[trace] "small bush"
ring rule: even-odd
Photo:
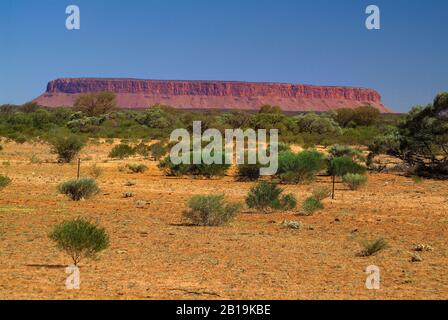
[[[11,179],[8,177],[4,175],[0,175],[0,190],[4,188],[10,184],[11,183]]]
[[[297,202],[295,198],[292,194],[281,196],[283,190],[277,186],[277,183],[271,182],[261,181],[251,189],[246,198],[246,203],[250,208],[254,208],[262,211],[266,213],[270,210],[275,210],[280,209],[289,210],[295,208]]]
[[[67,163],[71,162],[86,144],[86,139],[76,135],[63,135],[50,138],[49,142],[52,147],[52,153],[58,154],[58,161],[62,163]]]
[[[166,155],[168,151],[166,147],[161,143],[160,142],[158,143],[153,144],[148,148],[150,149],[150,153],[155,160],[158,161],[164,156]]]
[[[135,153],[146,158],[150,155],[150,146],[147,145],[143,143],[139,143],[134,149]]]
[[[375,240],[362,242],[361,244],[363,248],[359,254],[361,256],[369,256],[373,255],[383,249],[386,248],[387,244],[385,240],[381,238]]]
[[[312,196],[317,199],[321,201],[331,196],[331,191],[329,188],[325,187],[317,187],[312,190]]]
[[[323,205],[320,200],[314,197],[310,197],[306,199],[302,206],[303,211],[305,215],[312,215],[314,212],[318,210],[323,209]]]
[[[259,179],[260,175],[260,170],[263,166],[257,162],[256,164],[249,164],[247,163],[243,164],[239,164],[237,167],[237,180],[240,181],[255,181]]]
[[[229,203],[225,203],[223,195],[216,195],[202,196],[193,196],[188,202],[188,206],[190,210],[184,211],[183,218],[190,220],[193,225],[202,226],[217,226],[225,224],[235,217],[240,207],[239,204]]]
[[[100,191],[94,179],[87,178],[77,179],[67,181],[62,183],[57,187],[60,193],[68,195],[73,201],[78,201],[82,199],[86,199],[94,195]]]
[[[127,164],[126,166],[129,172],[132,173],[141,173],[145,172],[148,168],[148,167],[142,164]]]
[[[291,210],[297,207],[297,201],[294,195],[290,193],[291,194],[287,194],[282,197],[280,202],[281,202],[282,209],[287,210]]]
[[[123,159],[131,156],[135,154],[135,149],[130,146],[126,144],[121,144],[114,146],[110,152],[109,155],[110,158],[116,158]]]
[[[71,258],[75,266],[78,265],[82,258],[86,257],[89,258],[94,258],[97,253],[107,248],[109,244],[109,238],[105,230],[97,226],[82,218],[78,218],[74,220],[67,221],[55,226],[53,230],[49,235],[49,238],[54,241],[59,249],[66,252]]]
[[[367,176],[359,174],[355,174],[349,173],[343,176],[343,182],[352,190],[357,190],[360,186],[364,185],[367,181]]]

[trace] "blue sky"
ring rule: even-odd
[[[373,88],[380,92],[386,105],[397,111],[407,111],[413,105],[430,103],[437,92],[448,91],[448,27],[446,20],[448,13],[448,0],[303,0],[127,0],[43,0],[39,1],[0,0],[0,103],[23,103],[34,98],[43,92],[48,81],[60,77],[126,77],[150,79],[203,79],[284,82],[324,85],[343,85]],[[65,7],[71,4],[79,5],[81,12],[81,31],[68,31],[65,27]],[[365,8],[370,4],[377,4],[381,10],[381,31],[370,31],[365,28]]]

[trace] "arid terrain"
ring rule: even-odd
[[[190,196],[197,194],[224,194],[227,200],[242,202],[253,183],[238,182],[231,176],[213,180],[164,177],[157,167],[157,162],[138,158],[123,160],[107,159],[111,144],[91,144],[82,151],[81,176],[89,176],[91,166],[95,164],[104,170],[97,180],[101,189],[98,195],[86,201],[74,202],[57,192],[56,187],[60,182],[76,177],[76,164],[60,165],[44,144],[20,144],[2,141],[3,149],[0,153],[0,173],[8,175],[13,182],[0,192],[0,299],[448,299],[448,185],[447,181],[425,180],[419,182],[396,174],[370,174],[367,185],[356,191],[349,191],[341,182],[336,185],[336,200],[324,199],[325,208],[309,217],[297,215],[297,211],[265,214],[244,209],[230,225],[219,227],[191,227],[182,222],[182,213]],[[110,238],[110,247],[100,254],[98,261],[86,260],[81,262],[81,290],[65,290],[65,268],[71,261],[46,236],[55,224],[80,216],[86,217],[106,228]],[[357,257],[361,240],[381,238],[388,242],[387,248],[370,257]],[[330,184],[329,177],[320,177],[311,185],[283,186],[295,194],[300,204],[308,196],[313,185]],[[365,268],[375,264],[381,269],[381,290],[367,290]],[[127,163],[145,163],[150,169],[142,174],[130,174],[118,169]],[[418,243],[430,245],[434,250],[420,253],[424,261],[411,263],[412,247]],[[298,230],[281,227],[282,220],[298,220],[305,226]],[[122,192],[134,192],[136,197],[122,198]],[[148,203],[142,207],[135,205],[140,199]],[[135,186],[126,186],[128,181],[135,181]]]

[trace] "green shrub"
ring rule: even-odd
[[[358,174],[362,174],[367,170],[351,158],[346,156],[341,156],[343,157],[337,157],[333,158],[330,162],[329,171],[330,175],[342,177],[348,173]]]
[[[282,209],[287,210],[291,210],[297,207],[297,201],[294,195],[290,193],[285,195],[280,199]]]
[[[150,146],[150,152],[153,158],[157,161],[159,161],[162,157],[166,155],[168,151],[166,147],[161,143],[159,142],[160,143],[155,143]]]
[[[10,184],[11,183],[11,179],[8,177],[4,175],[0,175],[0,190],[4,188]]]
[[[52,153],[58,154],[58,161],[62,163],[67,163],[71,162],[86,144],[86,139],[76,135],[71,134],[67,135],[60,135],[50,138],[49,142],[52,147]]]
[[[129,172],[134,173],[141,173],[145,172],[148,168],[148,167],[142,164],[127,164],[126,166]]]
[[[94,195],[100,191],[98,187],[95,180],[90,178],[83,178],[78,180],[74,179],[61,183],[58,187],[59,192],[68,195],[72,200],[77,201],[82,199],[86,199]]]
[[[202,226],[217,226],[225,224],[235,217],[240,207],[240,204],[230,203],[225,203],[223,195],[215,195],[203,196],[200,195],[194,196],[188,201],[189,210],[184,211],[183,216],[184,218],[189,220],[193,225]]]
[[[89,258],[94,258],[97,253],[107,248],[109,244],[109,238],[105,230],[97,226],[82,218],[78,218],[74,220],[67,221],[55,226],[51,233],[49,234],[49,238],[56,243],[57,247],[68,254],[73,261],[74,265],[78,265],[82,258],[86,257]]]
[[[171,176],[180,176],[184,175],[201,176],[209,178],[216,176],[224,176],[230,167],[230,165],[224,163],[224,154],[222,154],[222,159],[223,164],[207,164],[203,163],[199,164],[173,164],[170,158],[171,157],[167,157],[159,163],[159,168],[163,169],[166,175]],[[193,153],[190,153],[190,162],[193,162]]]
[[[260,171],[261,165],[259,164],[241,164],[237,166],[237,180],[240,181],[257,181],[260,176]]]
[[[314,197],[308,197],[304,202],[302,206],[303,211],[305,214],[306,215],[310,215],[314,213],[314,212],[318,210],[323,209],[323,205],[320,200]]]
[[[331,191],[329,188],[325,187],[317,187],[312,190],[312,196],[316,199],[320,200],[321,201],[331,196]]]
[[[348,173],[343,176],[343,182],[352,190],[357,190],[360,186],[364,185],[367,181],[367,176],[359,174]]]
[[[126,144],[121,144],[114,146],[110,152],[109,155],[110,158],[116,158],[123,159],[131,156],[135,154],[135,149],[130,146]]]
[[[290,152],[284,152],[279,154],[279,167],[277,172],[278,176],[283,183],[295,183],[308,182],[314,180],[317,173],[325,168],[326,161],[323,154],[315,150],[306,150],[297,154]]]
[[[3,146],[1,144],[0,146],[0,151],[4,150],[3,149]]]
[[[362,242],[361,244],[363,248],[359,254],[361,256],[369,256],[373,255],[383,249],[387,247],[387,243],[384,239],[380,238],[375,240]]]
[[[147,145],[143,143],[139,143],[134,149],[134,152],[137,154],[146,158],[150,155],[150,146]]]
[[[292,194],[288,194],[283,196],[281,195],[283,191],[275,182],[271,182],[261,181],[251,189],[246,198],[246,203],[250,208],[254,208],[262,211],[266,213],[270,210],[274,210],[281,209],[288,210],[294,208],[296,205],[296,199]]]

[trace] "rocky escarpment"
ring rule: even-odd
[[[321,86],[279,83],[260,83],[221,81],[178,81],[156,80],[119,79],[83,78],[65,78],[52,81],[48,83],[46,92],[34,100],[41,105],[52,107],[61,106],[72,106],[79,95],[83,93],[109,91],[117,94],[117,101],[120,106],[126,108],[144,108],[157,104],[166,104],[177,108],[192,109],[228,109],[257,110],[264,104],[278,105],[285,111],[324,111],[337,108],[353,108],[366,105],[374,106],[382,112],[391,112],[382,104],[380,94],[374,90],[362,88]]]

